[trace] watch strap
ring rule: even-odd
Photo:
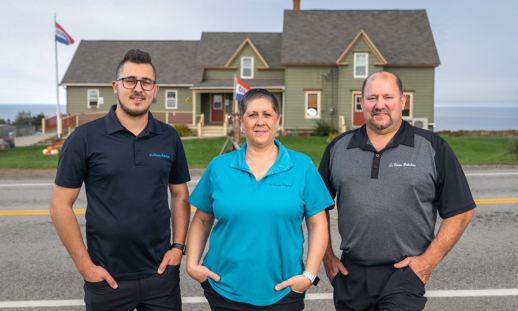
[[[312,274],[307,271],[304,271],[302,275],[309,279],[314,286],[316,287],[320,280],[318,276]]]
[[[174,243],[171,245],[171,249],[176,248],[181,250],[184,256],[185,254],[186,256],[186,245],[178,243]]]

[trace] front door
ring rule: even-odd
[[[353,126],[358,127],[359,127],[365,124],[365,121],[363,113],[360,102],[361,94],[354,94],[353,97]]]
[[[211,122],[223,122],[224,120],[224,94],[212,94],[211,103]]]

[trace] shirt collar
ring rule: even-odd
[[[386,148],[396,147],[400,144],[402,144],[410,147],[414,147],[414,130],[412,126],[408,122],[403,120],[402,124],[393,138]],[[359,148],[363,150],[371,149],[368,145],[370,146],[370,144],[366,130],[366,125],[364,124],[361,128],[354,133],[346,149]]]
[[[116,132],[125,130],[125,128],[120,122],[115,112],[117,105],[113,105],[110,109],[108,113],[104,118],[104,121],[107,133],[110,135]],[[151,133],[162,134],[162,130],[159,123],[153,116],[149,110],[148,115],[148,123],[145,130],[143,132]]]
[[[274,164],[269,170],[265,176],[266,176],[286,171],[293,167],[293,162],[292,162],[287,149],[277,140],[273,141],[279,147],[279,153],[277,158]],[[246,153],[247,143],[245,143],[236,153],[229,165],[229,167],[252,173],[251,172],[246,162],[245,157]]]

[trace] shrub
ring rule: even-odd
[[[330,134],[335,132],[335,128],[325,121],[316,121],[316,124],[313,135],[314,134],[316,136],[327,136]]]
[[[510,140],[508,144],[508,153],[511,154],[518,154],[518,137],[514,137],[516,138]]]
[[[193,134],[192,132],[188,126],[184,124],[175,124],[174,127],[176,129],[180,136],[184,137],[187,136],[192,136]]]

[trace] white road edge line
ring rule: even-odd
[[[464,175],[466,176],[490,176],[507,175],[518,175],[518,172],[511,172],[507,173],[468,173]]]
[[[459,290],[429,291],[426,293],[426,297],[431,298],[457,297],[476,297],[499,296],[518,296],[518,289],[490,289],[488,290]],[[11,308],[34,307],[49,307],[72,306],[85,306],[84,301],[80,299],[75,300],[52,300],[30,301],[8,301],[0,302],[0,308]],[[334,297],[332,293],[315,293],[306,295],[306,300],[330,300]],[[208,301],[203,297],[183,297],[182,302],[187,304],[192,303],[205,303]]]
[[[56,184],[52,183],[37,183],[33,184],[0,184],[0,187],[24,187],[41,186],[53,186]],[[192,180],[187,183],[197,183],[200,181],[198,180]]]

